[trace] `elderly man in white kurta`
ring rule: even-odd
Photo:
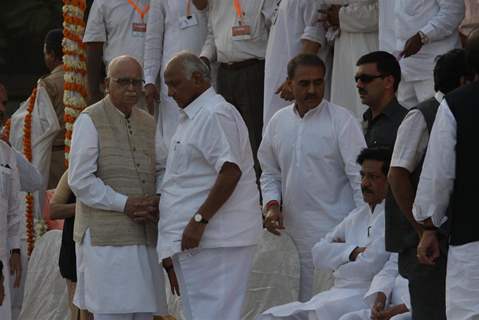
[[[329,48],[326,43],[325,38],[325,30],[319,20],[320,16],[319,7],[316,0],[282,0],[274,12],[266,50],[265,65],[264,103],[263,116],[263,128],[265,128],[271,118],[277,111],[291,103],[292,97],[289,89],[287,86],[287,72],[286,67],[289,60],[300,53],[307,53],[318,54],[325,61],[329,60]],[[329,98],[329,83],[326,84],[326,98]]]
[[[178,52],[185,50],[195,54],[199,54],[206,38],[207,32],[207,12],[197,10],[190,0],[151,0],[150,9],[145,41],[144,65],[145,75],[145,91],[147,103],[151,106],[155,100],[159,100],[157,128],[157,133],[169,143],[178,123],[179,112],[178,107],[173,99],[168,96],[167,89],[163,77],[163,72],[168,61]]]
[[[334,41],[334,48],[333,65],[331,83],[331,102],[344,107],[351,111],[358,120],[361,120],[366,107],[362,104],[356,91],[356,86],[354,81],[355,67],[356,61],[364,54],[377,50],[378,46],[378,9],[377,0],[348,0],[345,6],[334,5],[338,0],[323,0],[327,4],[333,4],[327,11],[328,23],[333,26],[339,28],[339,32]]]
[[[12,279],[10,275],[10,270],[9,266],[12,258],[14,258],[16,264],[20,263],[20,255],[18,251],[20,247],[20,236],[21,214],[19,205],[20,201],[19,195],[20,187],[20,180],[16,162],[16,157],[14,151],[5,142],[0,139],[0,260],[3,264],[3,268],[5,297],[3,304],[0,304],[0,318],[3,320],[11,320],[11,300],[9,284]],[[18,286],[20,278],[16,277],[15,280],[16,286]],[[16,276],[21,275],[21,270],[16,269]]]
[[[323,99],[325,67],[321,59],[313,54],[300,54],[288,63],[288,79],[296,102],[276,113],[268,124],[258,154],[262,170],[261,185],[267,229],[278,235],[277,222],[291,236],[297,248],[300,258],[300,284],[299,301],[307,301],[313,294],[313,265],[311,251],[312,246],[329,232],[350,212],[356,207],[365,205],[361,195],[360,184],[359,167],[355,160],[360,151],[366,146],[360,127],[350,112]],[[327,283],[318,285],[324,289],[328,289]],[[278,209],[282,206],[282,212]]]
[[[141,65],[131,56],[119,56],[109,64],[106,84],[109,94],[99,102],[85,109],[75,122],[71,149],[68,182],[77,199],[74,238],[76,244],[78,280],[74,300],[75,306],[92,312],[96,320],[151,320],[153,314],[167,314],[163,276],[155,249],[157,232],[156,225],[158,214],[157,206],[158,200],[155,196],[155,170],[154,137],[155,123],[151,116],[135,107],[143,84]]]
[[[393,253],[382,269],[374,278],[367,293],[364,295],[364,300],[371,308],[349,313],[343,316],[338,320],[371,320],[383,319],[400,320],[411,320],[412,316],[409,311],[411,307],[408,286],[408,280],[399,275],[398,266],[398,253]]]
[[[363,295],[367,292],[373,278],[383,267],[390,255],[385,251],[384,228],[384,201],[388,188],[386,174],[389,167],[390,151],[386,149],[363,149],[356,160],[361,164],[362,188],[364,199],[369,205],[354,209],[346,218],[313,247],[312,251],[314,263],[316,267],[334,270],[334,286],[329,290],[319,293],[306,303],[296,302],[271,308],[258,317],[258,320],[287,319],[306,318],[310,320],[336,320],[346,313],[368,308],[363,299]]]
[[[160,259],[172,258],[175,272],[178,279],[186,320],[218,319],[239,320],[253,258],[262,227],[258,193],[253,165],[253,158],[246,126],[238,111],[213,90],[210,84],[208,67],[195,55],[188,53],[180,53],[169,62],[165,71],[165,81],[170,95],[181,109],[180,121],[170,144],[166,166],[160,189],[161,194],[158,251]]]

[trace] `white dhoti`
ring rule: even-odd
[[[434,88],[434,80],[430,79],[415,81],[406,81],[403,74],[403,78],[399,85],[398,92],[398,100],[401,105],[406,108],[409,109],[426,100],[434,96],[435,93]]]
[[[232,320],[240,320],[241,312],[253,259],[257,246],[247,246],[245,247],[204,248],[178,253],[173,256],[173,261],[182,299],[184,310],[185,320],[227,319]]]
[[[332,289],[319,293],[306,303],[295,302],[271,308],[258,317],[257,320],[290,319],[303,319],[307,316],[308,320],[337,320],[343,315],[347,313],[368,308],[368,306],[363,300],[363,296],[366,292],[367,288],[362,289],[358,288],[332,288]]]
[[[0,256],[0,262],[1,260],[3,264],[4,286],[5,294],[3,303],[0,307],[0,319],[5,320],[11,320],[11,306],[10,283],[10,277],[9,260],[7,256]]]
[[[475,320],[479,319],[479,242],[472,242],[467,244],[459,246],[450,246],[448,254],[446,282],[446,314],[448,319],[459,320]]]
[[[92,246],[90,233],[88,229],[81,245],[76,244],[77,264],[77,285],[73,303],[79,308],[88,310],[95,314],[95,319],[103,314],[107,315],[148,313],[153,314],[167,314],[166,297],[163,271],[159,263],[155,248],[142,245],[133,245],[116,247],[112,246]]]

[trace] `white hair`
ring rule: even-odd
[[[169,64],[174,60],[178,59],[181,64],[183,68],[183,72],[188,79],[191,79],[194,72],[198,72],[204,79],[209,81],[211,80],[210,71],[209,67],[197,56],[187,51],[181,51],[172,57],[168,63]]]
[[[111,73],[114,68],[118,63],[123,61],[126,60],[134,61],[140,68],[142,76],[143,78],[143,69],[141,64],[135,57],[127,55],[122,55],[116,57],[111,60],[107,67],[107,78],[109,78],[111,77]]]

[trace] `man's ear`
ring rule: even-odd
[[[105,93],[108,93],[109,91],[109,87],[110,81],[111,79],[107,77],[107,78],[104,79]]]
[[[392,88],[390,89],[394,90],[394,87],[395,79],[393,75],[389,75],[385,77],[386,83],[386,87],[388,88]]]
[[[202,76],[199,71],[195,71],[193,72],[191,77],[194,82],[195,85],[199,85],[202,84],[203,80],[204,80]]]

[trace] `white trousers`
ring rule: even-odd
[[[94,314],[94,319],[97,320],[152,320],[154,316],[150,313],[134,313],[132,314]]]
[[[398,100],[401,105],[406,108],[409,109],[416,106],[417,104],[430,98],[435,95],[434,86],[434,79],[427,79],[429,80],[415,81],[408,81],[402,80],[399,85],[398,92]]]
[[[3,303],[0,307],[0,319],[3,320],[11,320],[11,306],[10,283],[10,271],[8,262],[9,262],[8,258],[0,256],[0,260],[2,261],[3,265],[4,284],[5,295]]]
[[[448,254],[446,282],[446,314],[448,319],[455,320],[475,320],[479,319],[479,242],[474,242],[459,246],[450,246]]]
[[[241,311],[247,288],[248,279],[252,266],[253,257],[257,246],[248,246],[244,247],[212,248],[195,249],[173,255],[173,261],[182,299],[185,319],[190,320],[224,319],[231,320],[239,320],[241,316]]]

